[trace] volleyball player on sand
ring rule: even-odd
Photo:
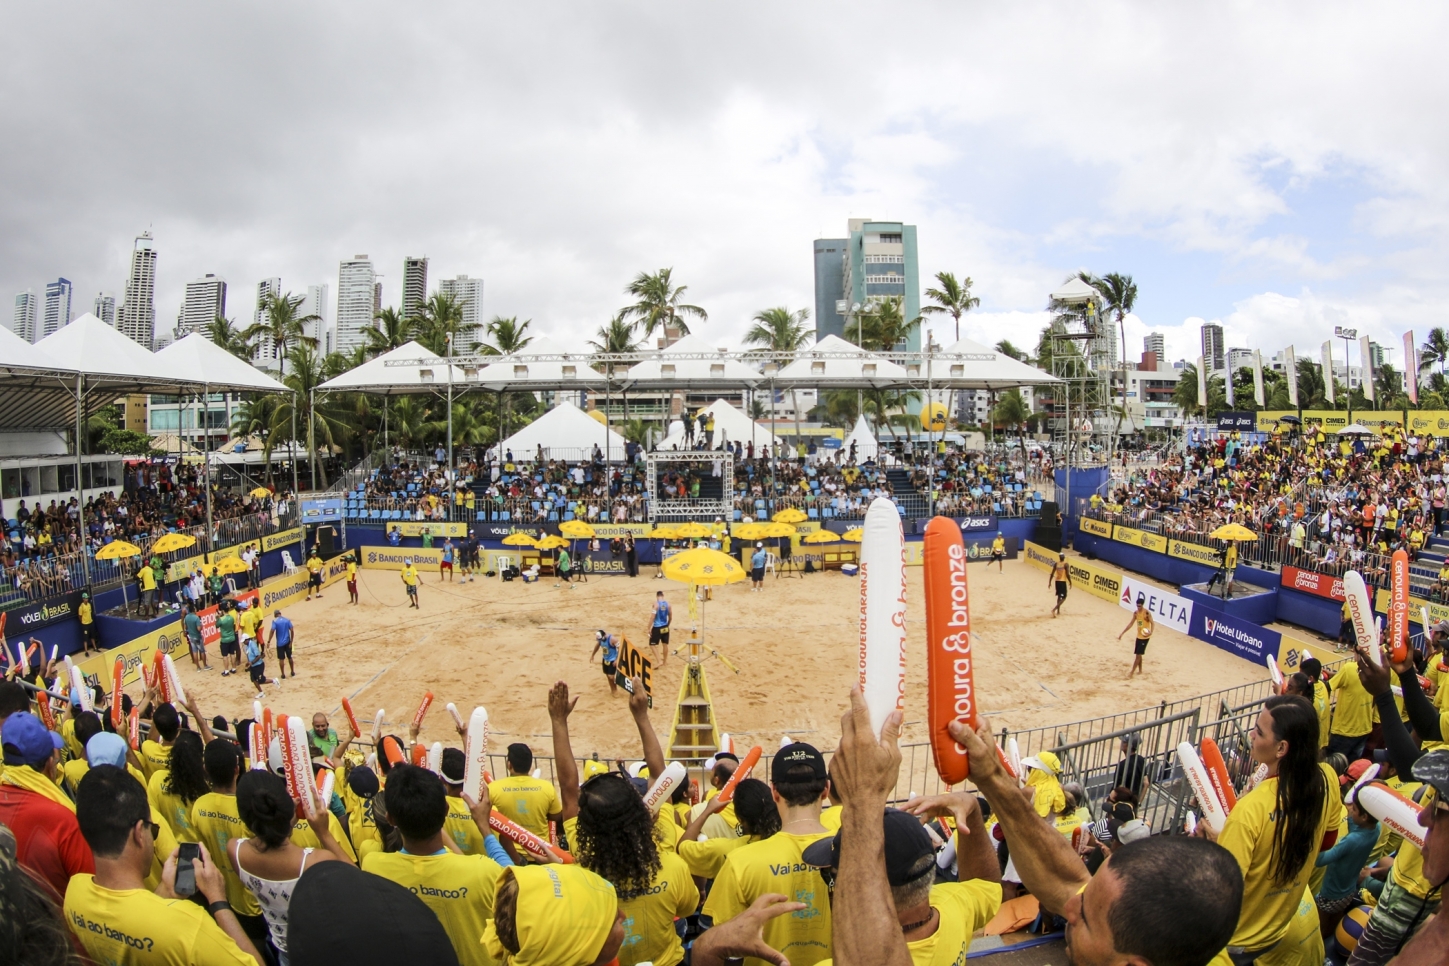
[[[1118,641],[1130,629],[1136,626],[1136,634],[1133,663],[1129,673],[1129,678],[1143,671],[1143,657],[1155,627],[1154,618],[1146,606],[1146,599],[1144,595],[1138,595],[1136,602],[1136,608],[1128,623],[1119,634]]]
[[[1066,598],[1072,582],[1069,568],[1064,553],[1060,553],[1058,561],[1054,564],[1049,579],[1049,585],[1054,583],[1056,595],[1056,604],[1052,611],[1053,618],[1059,616],[1060,609]]]

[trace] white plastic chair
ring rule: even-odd
[[[238,591],[234,578],[228,577],[225,582],[231,594],[236,595]]]
[[[284,571],[289,575],[295,574],[297,567],[292,558],[289,551],[283,550],[281,555]]]
[[[778,558],[776,554],[772,552],[767,552],[764,573],[774,573],[778,576],[776,566]]]
[[[496,572],[500,581],[503,582],[503,572],[515,565],[515,558],[511,555],[501,554],[496,557]]]

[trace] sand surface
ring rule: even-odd
[[[479,578],[474,583],[439,583],[436,574],[424,574],[420,610],[408,610],[399,573],[367,569],[360,573],[360,605],[349,605],[345,582],[329,586],[323,599],[295,604],[285,611],[297,626],[297,677],[267,688],[267,704],[274,712],[307,715],[323,710],[341,727],[340,698],[349,697],[366,730],[377,708],[385,708],[390,731],[403,735],[425,691],[436,695],[421,739],[458,744],[445,704],[454,701],[465,718],[476,703],[489,709],[492,752],[515,740],[528,741],[541,756],[551,754],[546,690],[564,679],[580,698],[571,722],[575,755],[639,756],[623,693],[613,697],[596,661],[589,661],[595,627],[626,635],[637,644],[646,643],[655,592],[662,589],[674,607],[676,647],[689,627],[686,588],[648,570],[640,578],[600,577],[571,588]],[[1132,710],[1262,679],[1265,672],[1249,662],[1160,626],[1147,654],[1146,675],[1128,683],[1133,635],[1116,640],[1130,612],[1076,589],[1058,619],[1051,618],[1052,595],[1045,573],[1011,560],[1002,572],[973,562],[970,571],[978,694],[994,726],[1021,730]],[[750,593],[747,582],[716,589],[705,611],[705,641],[741,669],[737,675],[713,658],[705,663],[720,729],[773,751],[783,734],[833,749],[854,674],[858,633],[858,581],[832,571],[798,578],[767,579],[764,593]],[[926,691],[921,567],[907,567],[909,649],[905,741],[923,741]],[[195,671],[184,657],[178,662],[186,686],[198,695],[204,715],[250,716],[253,693],[245,676]],[[665,745],[685,661],[676,655],[655,672],[653,722]],[[276,675],[275,659],[269,655],[267,674]]]

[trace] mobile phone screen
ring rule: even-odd
[[[178,852],[177,869],[174,890],[177,896],[184,898],[193,895],[196,889],[194,862],[200,853],[200,846],[195,843],[180,843]]]

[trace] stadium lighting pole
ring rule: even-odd
[[[1335,326],[1334,333],[1335,337],[1343,340],[1345,344],[1345,393],[1347,398],[1346,411],[1351,413],[1351,398],[1348,394],[1349,386],[1349,354],[1350,342],[1358,338],[1357,329],[1340,326]],[[1334,375],[1330,372],[1326,379],[1332,379]]]
[[[447,452],[448,460],[447,479],[451,488],[454,476],[453,427],[453,369],[452,362],[453,340],[452,332],[446,335],[447,341],[447,369],[448,373],[447,394]]]

